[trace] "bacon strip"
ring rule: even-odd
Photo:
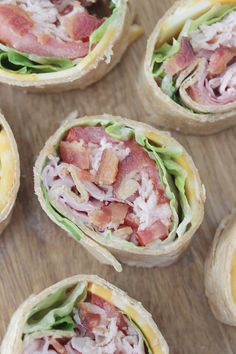
[[[126,216],[128,212],[129,207],[127,204],[117,203],[112,203],[106,208],[111,211],[111,222],[116,225],[118,225],[123,224]]]
[[[211,75],[218,75],[222,73],[222,72],[226,70],[227,66],[230,62],[236,55],[236,48],[220,47],[211,55],[208,67],[208,73]]]
[[[146,229],[142,231],[138,231],[137,233],[137,237],[141,246],[145,246],[150,243],[158,239],[165,239],[168,234],[168,226],[164,225],[160,220],[156,221],[156,222]]]
[[[111,210],[105,207],[104,207],[100,210],[96,210],[89,213],[89,218],[92,224],[97,227],[103,227],[110,223],[111,221],[112,215]]]
[[[99,186],[100,185],[111,185],[115,182],[118,171],[119,159],[112,149],[105,149],[103,152],[101,161],[96,176],[96,180]]]
[[[59,148],[62,161],[69,164],[72,164],[78,167],[83,170],[88,170],[90,165],[89,153],[88,149],[77,142],[75,141],[71,142],[61,141]]]
[[[106,134],[106,133],[103,127],[74,127],[69,130],[65,140],[69,142],[76,141],[80,142],[79,141],[83,140],[86,144],[90,143],[95,144],[100,144],[100,141],[104,138],[105,138],[107,142],[113,142],[115,141],[110,135]]]

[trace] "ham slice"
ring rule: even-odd
[[[63,162],[70,164],[72,164],[78,167],[83,170],[88,170],[90,165],[89,152],[88,148],[75,141],[71,142],[61,141],[59,149],[60,152],[60,156]]]
[[[17,50],[24,52],[41,56],[55,57],[73,59],[83,57],[87,55],[89,48],[88,43],[63,41],[47,35],[36,36],[33,32],[33,24],[27,13],[25,11],[14,5],[0,5],[0,42]]]
[[[90,35],[104,22],[104,19],[98,19],[94,16],[87,14],[89,13],[83,12],[85,13],[79,13],[69,17],[66,17],[63,22],[67,32],[72,39],[75,40],[89,40]]]
[[[187,92],[193,101],[205,106],[208,107],[210,106],[215,107],[222,105],[230,104],[236,100],[236,64],[232,64],[231,66],[227,67],[225,71],[218,77],[210,78],[207,77],[207,72],[205,71],[202,78],[199,78],[198,82],[187,88]]]
[[[180,51],[172,57],[167,60],[166,61],[164,65],[166,71],[169,75],[173,76],[181,71],[185,69],[194,61],[195,57],[194,51],[188,38],[184,37],[181,40]]]

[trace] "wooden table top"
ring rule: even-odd
[[[77,109],[80,116],[87,114],[98,114],[106,112],[145,121],[145,114],[136,92],[135,81],[144,55],[147,37],[154,27],[158,19],[173,2],[173,0],[159,1],[155,0],[137,1],[139,20],[145,28],[146,34],[128,50],[119,66],[103,80],[85,91],[76,91],[67,93],[38,95],[25,93],[5,86],[0,88],[0,105],[14,132],[18,145],[21,162],[21,186],[11,222],[0,239],[0,335],[2,339],[11,315],[21,302],[33,292],[38,292],[55,282],[72,275],[82,273],[96,274],[106,279],[126,291],[133,297],[140,301],[152,314],[170,347],[170,352],[174,354],[229,354],[236,353],[236,329],[217,322],[210,311],[204,292],[203,280],[204,270],[204,261],[218,223],[236,204],[235,182],[236,178],[236,127],[216,135],[207,137],[189,137],[175,133],[174,135],[189,151],[198,167],[207,191],[207,198],[205,219],[187,255],[177,264],[165,269],[138,269],[125,266],[123,272],[118,274],[110,267],[101,265],[72,239],[66,236],[65,232],[51,222],[40,206],[34,193],[32,169],[36,157],[46,140],[55,130],[68,113]]]

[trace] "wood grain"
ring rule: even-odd
[[[138,120],[145,120],[145,114],[136,92],[136,78],[144,55],[146,39],[160,16],[174,1],[146,1],[136,0],[140,22],[144,25],[147,34],[130,48],[119,66],[101,82],[83,92],[77,91],[60,94],[42,95],[28,94],[6,87],[0,87],[0,105],[12,128],[18,144],[21,161],[21,186],[11,223],[1,237],[0,242],[0,336],[3,337],[11,315],[18,305],[32,292],[38,292],[47,286],[66,277],[79,273],[95,273],[120,287],[138,300],[151,312],[159,327],[169,344],[171,353],[176,354],[236,354],[236,329],[218,323],[211,313],[204,294],[203,279],[203,269],[204,261],[218,223],[236,204],[235,180],[236,172],[236,127],[216,135],[207,137],[191,137],[174,134],[192,155],[207,189],[206,217],[190,250],[183,260],[174,266],[164,269],[137,269],[124,266],[124,272],[118,275],[112,268],[103,266],[90,256],[61,230],[49,220],[40,207],[33,190],[32,170],[35,158],[46,140],[70,111],[77,109],[80,115],[101,113],[105,112],[121,115]]]

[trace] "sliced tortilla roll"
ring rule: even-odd
[[[77,119],[76,111],[49,139],[40,153],[34,168],[35,180],[35,190],[43,209],[52,220],[69,233],[69,235],[86,247],[92,254],[105,264],[112,264],[119,272],[122,268],[117,260],[133,266],[153,267],[169,265],[176,261],[188,247],[193,236],[203,220],[205,195],[197,170],[192,160],[183,147],[167,134],[142,123],[108,115],[88,117]]]
[[[133,24],[135,13],[133,0],[68,0],[56,1],[48,0],[44,1],[26,0],[2,0],[0,6],[0,19],[1,23],[0,34],[0,81],[11,85],[25,88],[32,91],[58,91],[78,88],[83,89],[102,78],[119,62],[127,47],[144,32],[140,26]]]
[[[2,344],[1,354],[30,354],[51,353],[55,354],[66,353],[74,354],[81,353],[113,353],[117,352],[135,354],[168,354],[169,350],[167,344],[153,320],[151,315],[145,310],[141,304],[131,298],[124,292],[97,276],[79,275],[64,280],[46,289],[38,295],[33,295],[20,306],[13,316]]]
[[[215,237],[205,264],[205,286],[206,294],[208,298],[209,304],[213,313],[218,320],[229,325],[236,326],[236,209],[231,214],[224,218],[217,229]]]
[[[234,27],[236,19],[236,5],[234,1],[216,0],[191,0],[176,2],[158,23],[148,41],[144,64],[141,70],[139,88],[145,107],[148,113],[149,123],[187,133],[204,135],[214,133],[232,126],[236,123],[236,86],[235,82],[236,60],[235,34]]]
[[[12,209],[14,205],[19,187],[20,178],[20,174],[19,157],[16,143],[12,132],[7,122],[0,112],[0,234],[4,230],[10,220],[11,214]]]

